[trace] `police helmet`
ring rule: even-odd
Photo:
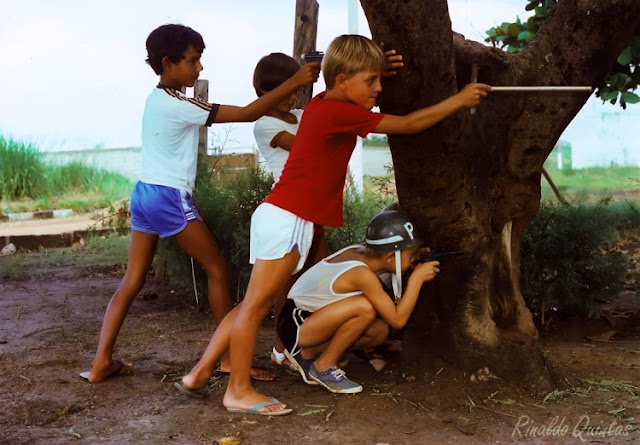
[[[373,217],[367,228],[365,244],[372,251],[378,253],[384,253],[404,250],[422,244],[422,239],[414,229],[414,225],[406,214],[401,211],[392,210],[382,212]]]

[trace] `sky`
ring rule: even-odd
[[[203,70],[199,78],[209,80],[209,101],[244,106],[256,98],[252,85],[252,72],[260,57],[275,51],[291,54],[293,47],[293,28],[295,13],[295,0],[183,0],[179,2],[162,0],[118,0],[100,1],[62,0],[0,0],[3,21],[0,30],[0,52],[3,56],[0,83],[6,86],[0,98],[0,135],[33,142],[43,151],[140,146],[140,128],[145,99],[159,79],[145,62],[145,38],[156,27],[166,23],[179,23],[192,27],[203,35],[206,47],[202,57]],[[496,23],[530,15],[524,9],[526,0],[449,0],[453,29],[481,42],[485,31]],[[320,0],[317,48],[323,51],[334,37],[348,32],[348,0]],[[228,132],[232,145],[253,145],[250,124],[237,124],[231,127],[213,125],[213,131],[220,139]],[[358,33],[370,36],[365,16],[359,7]],[[321,91],[324,85],[320,81],[314,88],[314,93]]]

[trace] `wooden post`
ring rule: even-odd
[[[167,260],[166,256],[163,252],[159,252],[155,257],[153,261],[153,267],[155,274],[154,279],[155,283],[162,283],[166,280]],[[209,81],[204,79],[198,79],[194,87],[194,97],[201,100],[208,101],[208,95]],[[198,151],[205,156],[207,156],[208,127],[202,126],[199,131]],[[186,94],[186,89],[184,86],[181,91]]]
[[[556,197],[561,204],[566,207],[569,207],[570,205],[568,202],[562,195],[552,179],[549,174],[543,166],[542,170],[542,174],[549,184]]]
[[[296,5],[294,31],[294,37],[293,56],[300,64],[304,63],[301,57],[302,54],[316,49],[316,43],[319,6],[317,0],[296,0]],[[313,84],[300,89],[294,108],[304,108],[311,98],[313,90]]]
[[[209,81],[205,79],[197,79],[194,89],[194,98],[202,100],[208,102]],[[199,131],[199,137],[198,150],[202,155],[207,156],[208,132],[209,127],[205,126],[202,126]]]

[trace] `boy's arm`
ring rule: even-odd
[[[435,105],[415,111],[405,116],[390,115],[386,114],[372,132],[376,133],[395,134],[413,134],[418,133],[434,125],[443,119],[463,108],[472,108],[478,105],[483,97],[486,97],[491,88],[489,85],[478,83],[473,83],[467,85],[457,94]]]
[[[215,123],[234,122],[251,122],[256,120],[268,112],[281,102],[292,92],[303,86],[310,84],[316,81],[318,77],[321,63],[315,62],[303,65],[297,73],[273,90],[265,94],[249,104],[243,107],[228,105],[220,105],[214,121]]]
[[[287,151],[291,151],[295,136],[288,132],[283,130],[274,136],[270,143],[271,147],[275,148],[278,147],[283,149]]]
[[[355,268],[351,270],[354,272],[354,281],[353,285],[355,289],[360,289],[364,295],[372,304],[381,317],[394,329],[402,329],[406,324],[416,304],[421,287],[424,282],[432,280],[438,271],[437,262],[432,262],[419,264],[410,276],[405,291],[396,306],[382,287],[381,283],[372,271],[361,268]]]

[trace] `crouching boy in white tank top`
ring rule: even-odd
[[[310,384],[320,384],[333,393],[357,393],[362,391],[362,386],[348,379],[345,374],[337,365],[340,356],[349,348],[367,348],[379,345],[387,339],[389,328],[400,329],[405,326],[416,303],[422,284],[433,279],[439,270],[437,261],[417,265],[408,280],[406,291],[402,293],[400,277],[418,258],[422,241],[414,230],[413,225],[406,215],[398,211],[388,211],[376,215],[369,224],[365,244],[347,247],[319,262],[302,275],[293,286],[281,311],[278,323],[278,332],[286,347],[285,353],[290,361],[296,365],[303,379]],[[386,270],[394,274],[394,289],[396,304],[389,298],[375,273]]]

